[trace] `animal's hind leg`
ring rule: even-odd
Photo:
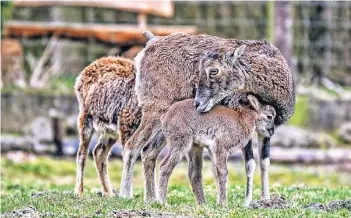
[[[88,153],[89,144],[93,133],[92,119],[88,117],[86,113],[82,112],[80,112],[78,120],[78,127],[80,140],[79,149],[77,153],[77,159],[76,157],[77,167],[76,177],[75,194],[80,198],[83,194],[83,180],[85,164]]]
[[[160,119],[160,112],[156,110],[153,114],[149,115],[143,115],[140,126],[139,127],[132,136],[127,142],[124,149],[123,154],[123,169],[121,183],[120,191],[119,195],[122,197],[128,198],[132,197],[132,182],[133,170],[134,164],[143,147],[149,139],[151,135],[153,130],[160,122],[159,117]]]
[[[217,189],[218,193],[217,198],[217,203],[220,204],[226,203],[227,197],[227,189],[228,173],[227,164],[228,152],[222,148],[226,146],[217,146],[220,148],[215,148],[211,151],[213,155],[212,159],[213,159],[214,166],[214,170],[216,175],[217,182]]]
[[[102,134],[100,137],[98,142],[94,150],[93,154],[98,175],[102,189],[103,194],[106,196],[113,196],[112,186],[111,185],[108,174],[108,157],[110,153],[110,151],[116,140]]]
[[[196,199],[199,204],[205,203],[205,199],[203,191],[202,180],[202,172],[203,156],[202,158],[203,150],[196,144],[194,144],[188,154],[188,173],[189,181],[191,185],[193,192],[195,195]]]
[[[253,178],[255,170],[256,164],[255,160],[254,159],[252,147],[252,140],[250,140],[246,146],[242,149],[243,156],[245,163],[245,168],[247,179],[246,189],[244,206],[249,206],[250,202],[252,201],[253,189]]]

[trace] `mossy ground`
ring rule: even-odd
[[[72,193],[75,177],[75,164],[74,159],[55,159],[47,157],[39,157],[34,160],[16,163],[3,156],[1,163],[1,214],[32,206],[42,213],[49,213],[55,217],[100,217],[111,216],[113,210],[132,209],[171,213],[175,215],[181,215],[193,217],[319,217],[350,217],[350,211],[343,209],[332,211],[316,211],[302,208],[311,202],[326,203],[333,200],[343,200],[351,198],[350,175],[342,174],[322,168],[301,166],[283,166],[272,163],[270,176],[271,182],[271,192],[284,197],[292,206],[287,209],[249,209],[242,206],[245,187],[245,173],[242,163],[229,163],[229,198],[227,206],[220,206],[216,204],[216,189],[211,170],[211,163],[206,160],[203,171],[205,192],[207,203],[202,206],[197,205],[188,184],[186,169],[186,162],[181,163],[175,170],[170,182],[168,205],[163,205],[155,203],[147,205],[143,203],[143,180],[140,161],[136,164],[134,175],[134,199],[127,200],[116,197],[112,198],[105,198],[98,195],[99,185],[94,166],[93,161],[89,158],[85,175],[85,196],[81,199],[77,199]],[[110,177],[114,188],[119,187],[121,172],[121,160],[112,157],[109,166]],[[255,176],[254,198],[259,200],[260,192],[260,184],[259,171],[257,168]],[[34,196],[33,193],[43,193]]]

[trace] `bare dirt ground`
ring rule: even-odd
[[[276,195],[272,195],[270,199],[266,200],[254,200],[250,203],[250,207],[253,208],[258,209],[262,208],[279,209],[283,209],[290,208],[291,206],[291,205],[284,197]]]
[[[351,211],[351,197],[350,199],[344,200],[338,200],[332,201],[326,204],[316,203],[310,203],[305,207],[306,209],[317,210],[323,210],[328,211],[337,210],[345,208]]]
[[[36,209],[33,207],[27,207],[25,208],[13,211],[3,215],[1,215],[1,217],[12,218],[19,218],[17,217],[26,218],[33,218],[46,217],[50,217],[54,216],[54,214],[46,213],[41,213]]]
[[[112,216],[117,218],[142,217],[147,217],[164,218],[168,218],[175,217],[176,215],[168,213],[162,213],[145,210],[113,210],[112,212]]]

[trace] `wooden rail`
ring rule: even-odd
[[[168,35],[175,32],[179,32],[196,33],[196,27],[192,26],[173,26],[149,25],[145,28],[136,25],[114,24],[89,24],[75,23],[53,22],[42,22],[20,21],[10,21],[5,24],[4,33],[5,37],[25,37],[29,38],[34,37],[42,37],[54,35],[61,38],[82,39],[93,39],[100,41],[114,44],[127,45],[144,44],[146,40],[144,36],[141,34],[143,30],[147,29],[159,36]]]
[[[172,17],[174,14],[174,8],[173,3],[169,0],[156,1],[144,0],[133,1],[123,0],[88,0],[90,1],[84,0],[52,0],[48,1],[38,0],[14,0],[14,5],[21,7],[29,7],[52,6],[72,6],[91,7],[95,7],[115,9],[126,11],[134,12],[142,14],[152,14],[157,16],[168,17]]]

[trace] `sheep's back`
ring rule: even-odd
[[[137,110],[137,100],[134,92],[135,76],[133,72],[133,62],[128,59],[117,57],[105,57],[97,60],[85,68],[81,74],[77,79],[76,86],[76,92],[81,104],[86,112],[93,116],[99,117],[107,122],[112,122],[117,119],[118,113],[124,108],[129,108],[130,111]]]
[[[77,78],[76,83],[75,90],[76,88],[76,93],[84,99],[86,98],[89,91],[92,85],[96,84],[101,78],[106,80],[111,78],[115,79],[134,76],[133,67],[133,62],[128,59],[120,57],[103,57],[96,60],[86,67]]]
[[[258,90],[247,90],[254,93],[267,104],[272,104],[277,110],[276,124],[280,124],[284,122],[292,115],[295,102],[293,80],[290,70],[285,60],[279,50],[271,44],[265,41],[246,40],[226,39],[214,36],[204,35],[196,35],[181,33],[177,33],[163,37],[159,37],[149,42],[143,51],[143,55],[140,60],[140,70],[137,69],[137,80],[136,89],[140,105],[150,101],[155,102],[159,100],[172,102],[189,98],[193,98],[195,94],[195,90],[199,77],[199,62],[203,55],[210,51],[214,52],[225,53],[241,45],[246,44],[244,56],[250,60],[250,64],[256,65],[269,61],[260,67],[253,66],[256,76],[274,78],[271,83],[277,84],[277,88],[271,89],[269,85],[264,84],[264,80],[253,78],[257,83],[257,87],[265,87]],[[255,56],[261,56],[261,60],[251,59]]]

